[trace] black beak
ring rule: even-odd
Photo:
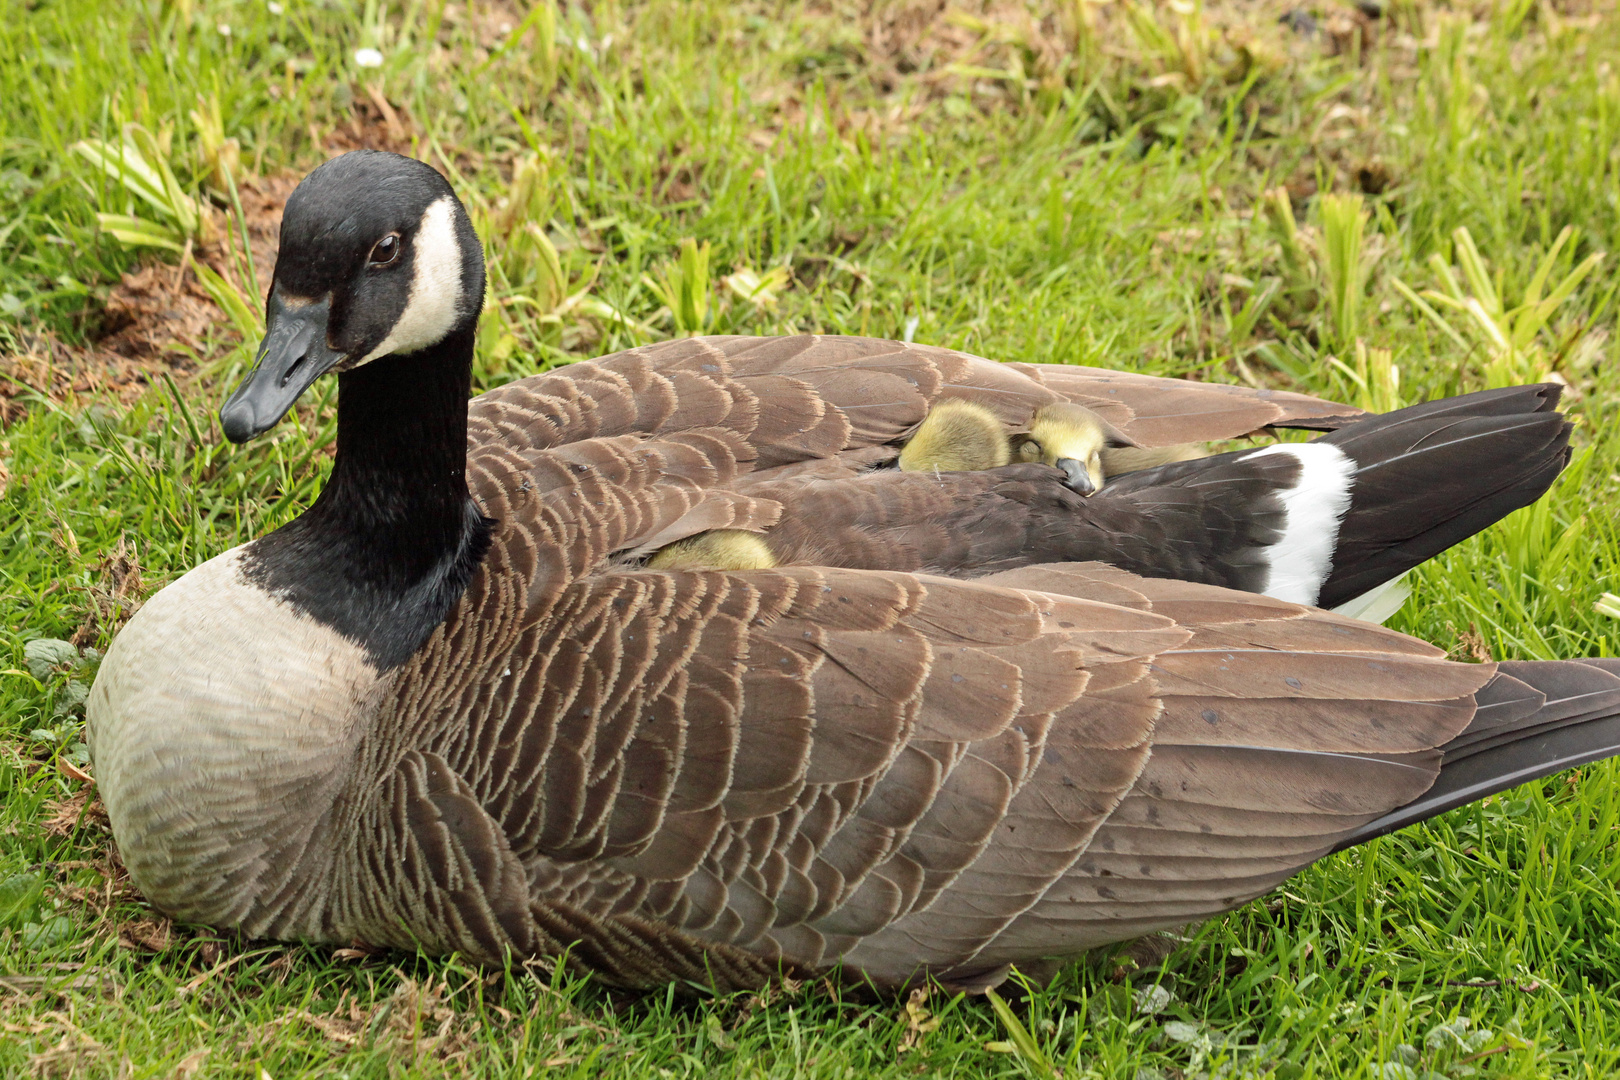
[[[1065,473],[1066,477],[1065,485],[1082,496],[1090,496],[1095,492],[1095,488],[1083,462],[1072,458],[1062,458],[1055,461],[1055,466]]]
[[[222,406],[219,419],[226,438],[241,444],[273,427],[312,383],[346,357],[327,347],[329,299],[290,307],[273,293],[269,303],[266,335],[260,347],[254,369]]]

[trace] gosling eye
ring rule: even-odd
[[[374,267],[386,267],[396,262],[399,256],[401,248],[400,237],[398,233],[390,233],[379,240],[373,247],[369,256],[369,264]]]
[[[1019,459],[1024,462],[1040,462],[1043,457],[1043,450],[1041,444],[1033,439],[1027,439],[1018,447]]]

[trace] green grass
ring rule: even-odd
[[[1177,52],[1174,14],[1159,10],[1164,35],[1132,34],[1111,6],[1092,36],[1017,4],[970,5],[914,43],[905,4],[600,3],[558,11],[554,50],[520,35],[527,6],[349,3],[176,1],[0,0],[0,355],[47,333],[73,345],[95,340],[104,297],[137,256],[96,231],[95,212],[143,212],[67,148],[137,121],[159,137],[188,189],[208,173],[191,110],[211,98],[251,172],[308,168],[373,80],[406,112],[416,152],[454,167],[453,181],[489,229],[496,309],[487,314],[477,376],[486,385],[673,332],[658,286],[674,282],[683,238],[709,244],[711,276],[787,265],[794,279],[772,308],[716,288],[696,318],[711,332],[905,334],[998,358],[1102,364],[1386,403],[1391,386],[1361,373],[1350,337],[1391,352],[1406,402],[1483,386],[1492,364],[1526,378],[1547,362],[1578,390],[1577,461],[1548,498],[1419,570],[1399,627],[1462,652],[1465,633],[1503,659],[1620,654],[1620,624],[1592,608],[1620,583],[1615,277],[1620,230],[1620,21],[1606,3],[1590,19],[1567,3],[1388,4],[1396,25],[1353,61],[1276,29],[1269,7],[1248,19],[1264,45],[1248,79],[1233,47]],[[122,946],[153,913],[98,872],[108,838],[92,819],[46,827],[69,797],[89,666],[31,673],[26,642],[72,636],[103,649],[120,605],[293,515],[317,491],[332,430],[330,392],[270,438],[241,449],[222,442],[212,415],[244,357],[226,319],[138,401],[18,392],[26,410],[0,442],[0,959],[0,1074],[142,1077],[459,1076],[1192,1076],[1604,1076],[1620,1068],[1620,790],[1611,764],[1525,788],[1315,865],[1266,899],[1184,935],[1162,966],[1112,954],[1072,967],[1050,989],[1010,998],[1012,1025],[986,1000],[931,996],[909,1049],[904,1003],[859,1000],[813,984],[761,1000],[621,994],[536,971],[476,972],[453,960],[347,957],[328,948],[266,947],[184,930],[158,951]],[[1552,316],[1533,349],[1499,357],[1462,316],[1443,332],[1396,288],[1438,289],[1465,226],[1510,307],[1567,225],[1552,284],[1596,252],[1613,253]],[[1361,248],[1345,228],[1326,239],[1315,190],[1347,191],[1369,189]],[[137,554],[141,584],[119,601],[109,557],[123,537]],[[1287,185],[1300,232],[1260,209],[1264,191]],[[522,206],[502,209],[514,166],[538,154]],[[1171,993],[1158,1013],[1128,1003],[1154,984]],[[382,68],[358,70],[350,57],[362,45],[383,51]],[[590,305],[553,303],[588,286]]]

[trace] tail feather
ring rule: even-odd
[[[1496,677],[1476,696],[1480,706],[1468,727],[1442,748],[1443,762],[1436,782],[1421,797],[1368,823],[1341,839],[1334,850],[1348,848],[1502,791],[1581,765],[1620,755],[1620,660],[1601,659],[1573,661],[1503,662]]]
[[[1316,443],[1335,447],[1355,462],[1348,509],[1341,522],[1334,549],[1332,570],[1323,584],[1318,605],[1331,608],[1346,603],[1477,532],[1542,495],[1569,460],[1569,423],[1555,410],[1561,389],[1553,383],[1485,391],[1423,404],[1352,424],[1320,438]]]
[[[1372,591],[1543,494],[1568,461],[1570,425],[1556,409],[1560,388],[1550,384],[1480,392],[1436,401],[1357,421],[1310,442],[1279,444],[1119,475],[1087,504],[1088,516],[1098,520],[1111,508],[1112,535],[1128,538],[1156,528],[1170,543],[1156,545],[1153,559],[1122,561],[1123,544],[1061,557],[1099,558],[1149,576],[1171,576],[1257,592],[1293,602],[1349,611],[1373,605]]]
[[[1451,416],[1514,416],[1530,413],[1547,413],[1556,411],[1562,388],[1553,383],[1519,385],[1474,392],[1443,398],[1402,408],[1395,413],[1362,416],[1342,425],[1327,437],[1341,443],[1354,442],[1367,421],[1398,414],[1413,419],[1427,419]]]

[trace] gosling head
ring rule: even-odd
[[[467,214],[444,178],[427,164],[392,153],[356,151],[328,161],[306,176],[287,201],[280,233],[280,250],[266,307],[266,331],[254,369],[221,408],[221,425],[228,439],[241,443],[271,428],[321,374],[355,368],[394,354],[414,353],[440,344],[458,333],[471,334],[482,306],[484,283],[482,250]]]
[[[1133,442],[1091,410],[1071,403],[1057,403],[1042,407],[1033,415],[1027,435],[1019,437],[1017,448],[1018,460],[1051,464],[1065,473],[1065,485],[1085,497],[1102,490],[1105,477],[1101,453],[1104,449],[1135,446]]]

